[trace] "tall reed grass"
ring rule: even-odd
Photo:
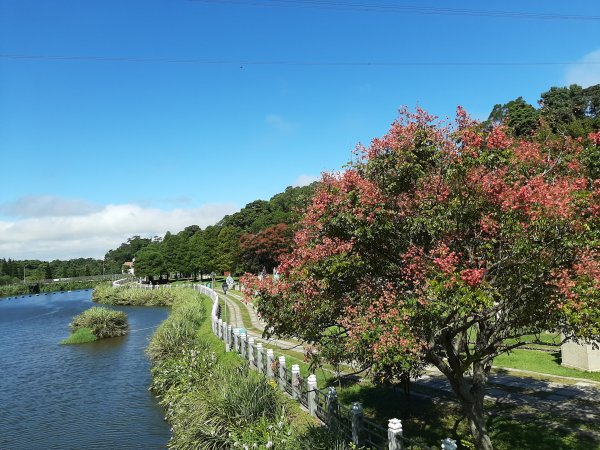
[[[148,290],[131,287],[125,287],[115,288],[110,285],[105,284],[96,287],[92,295],[92,300],[98,303],[116,305],[143,306],[172,306],[177,294],[176,293],[180,289],[168,289]]]
[[[122,336],[128,333],[128,322],[126,314],[120,311],[117,311],[102,307],[93,307],[74,317],[70,325],[72,332],[75,332],[80,329],[87,328],[99,339],[104,338]]]

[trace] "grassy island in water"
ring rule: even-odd
[[[70,325],[72,333],[70,337],[60,342],[63,344],[77,344],[95,341],[98,339],[122,336],[128,333],[128,322],[126,313],[102,307],[93,307],[74,317]]]

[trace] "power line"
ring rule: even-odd
[[[520,19],[574,21],[600,21],[600,16],[596,15],[559,14],[517,11],[487,10],[453,8],[412,5],[403,5],[384,3],[379,4],[355,2],[345,2],[333,0],[187,0],[191,2],[227,5],[228,4],[267,7],[282,7],[305,8],[347,11],[376,12],[403,14],[438,15],[449,16],[486,17],[509,19]]]
[[[600,65],[600,61],[513,61],[321,61],[299,60],[217,59],[187,58],[158,58],[134,57],[75,55],[52,55],[30,54],[0,54],[0,59],[9,60],[74,61],[141,63],[174,64],[212,65],[261,66],[304,66],[327,67],[475,67],[479,66],[484,67],[555,66],[578,65]]]

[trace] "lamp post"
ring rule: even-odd
[[[223,286],[224,296],[224,316],[228,321],[227,312],[227,296],[226,298],[227,292],[227,285],[225,285]]]

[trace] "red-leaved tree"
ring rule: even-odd
[[[325,175],[295,237],[295,247],[278,268],[281,279],[251,280],[257,309],[276,335],[294,334],[316,345],[334,329],[342,336],[349,360],[395,376],[418,373],[425,364],[433,364],[446,376],[465,412],[477,449],[492,449],[484,412],[484,390],[494,358],[528,342],[525,336],[548,330],[561,331],[569,340],[600,340],[600,181],[592,175],[582,156],[600,144],[596,134],[583,141],[566,138],[515,140],[504,125],[485,132],[459,108],[455,123],[446,126],[419,109],[414,115],[404,110],[386,135],[357,150],[357,158],[342,173]]]
[[[292,243],[292,232],[289,226],[283,223],[281,223],[265,229],[255,234],[248,233],[241,235],[239,243],[240,261],[243,267],[246,271],[255,273],[264,270],[270,273],[280,263],[282,255],[290,251]]]

